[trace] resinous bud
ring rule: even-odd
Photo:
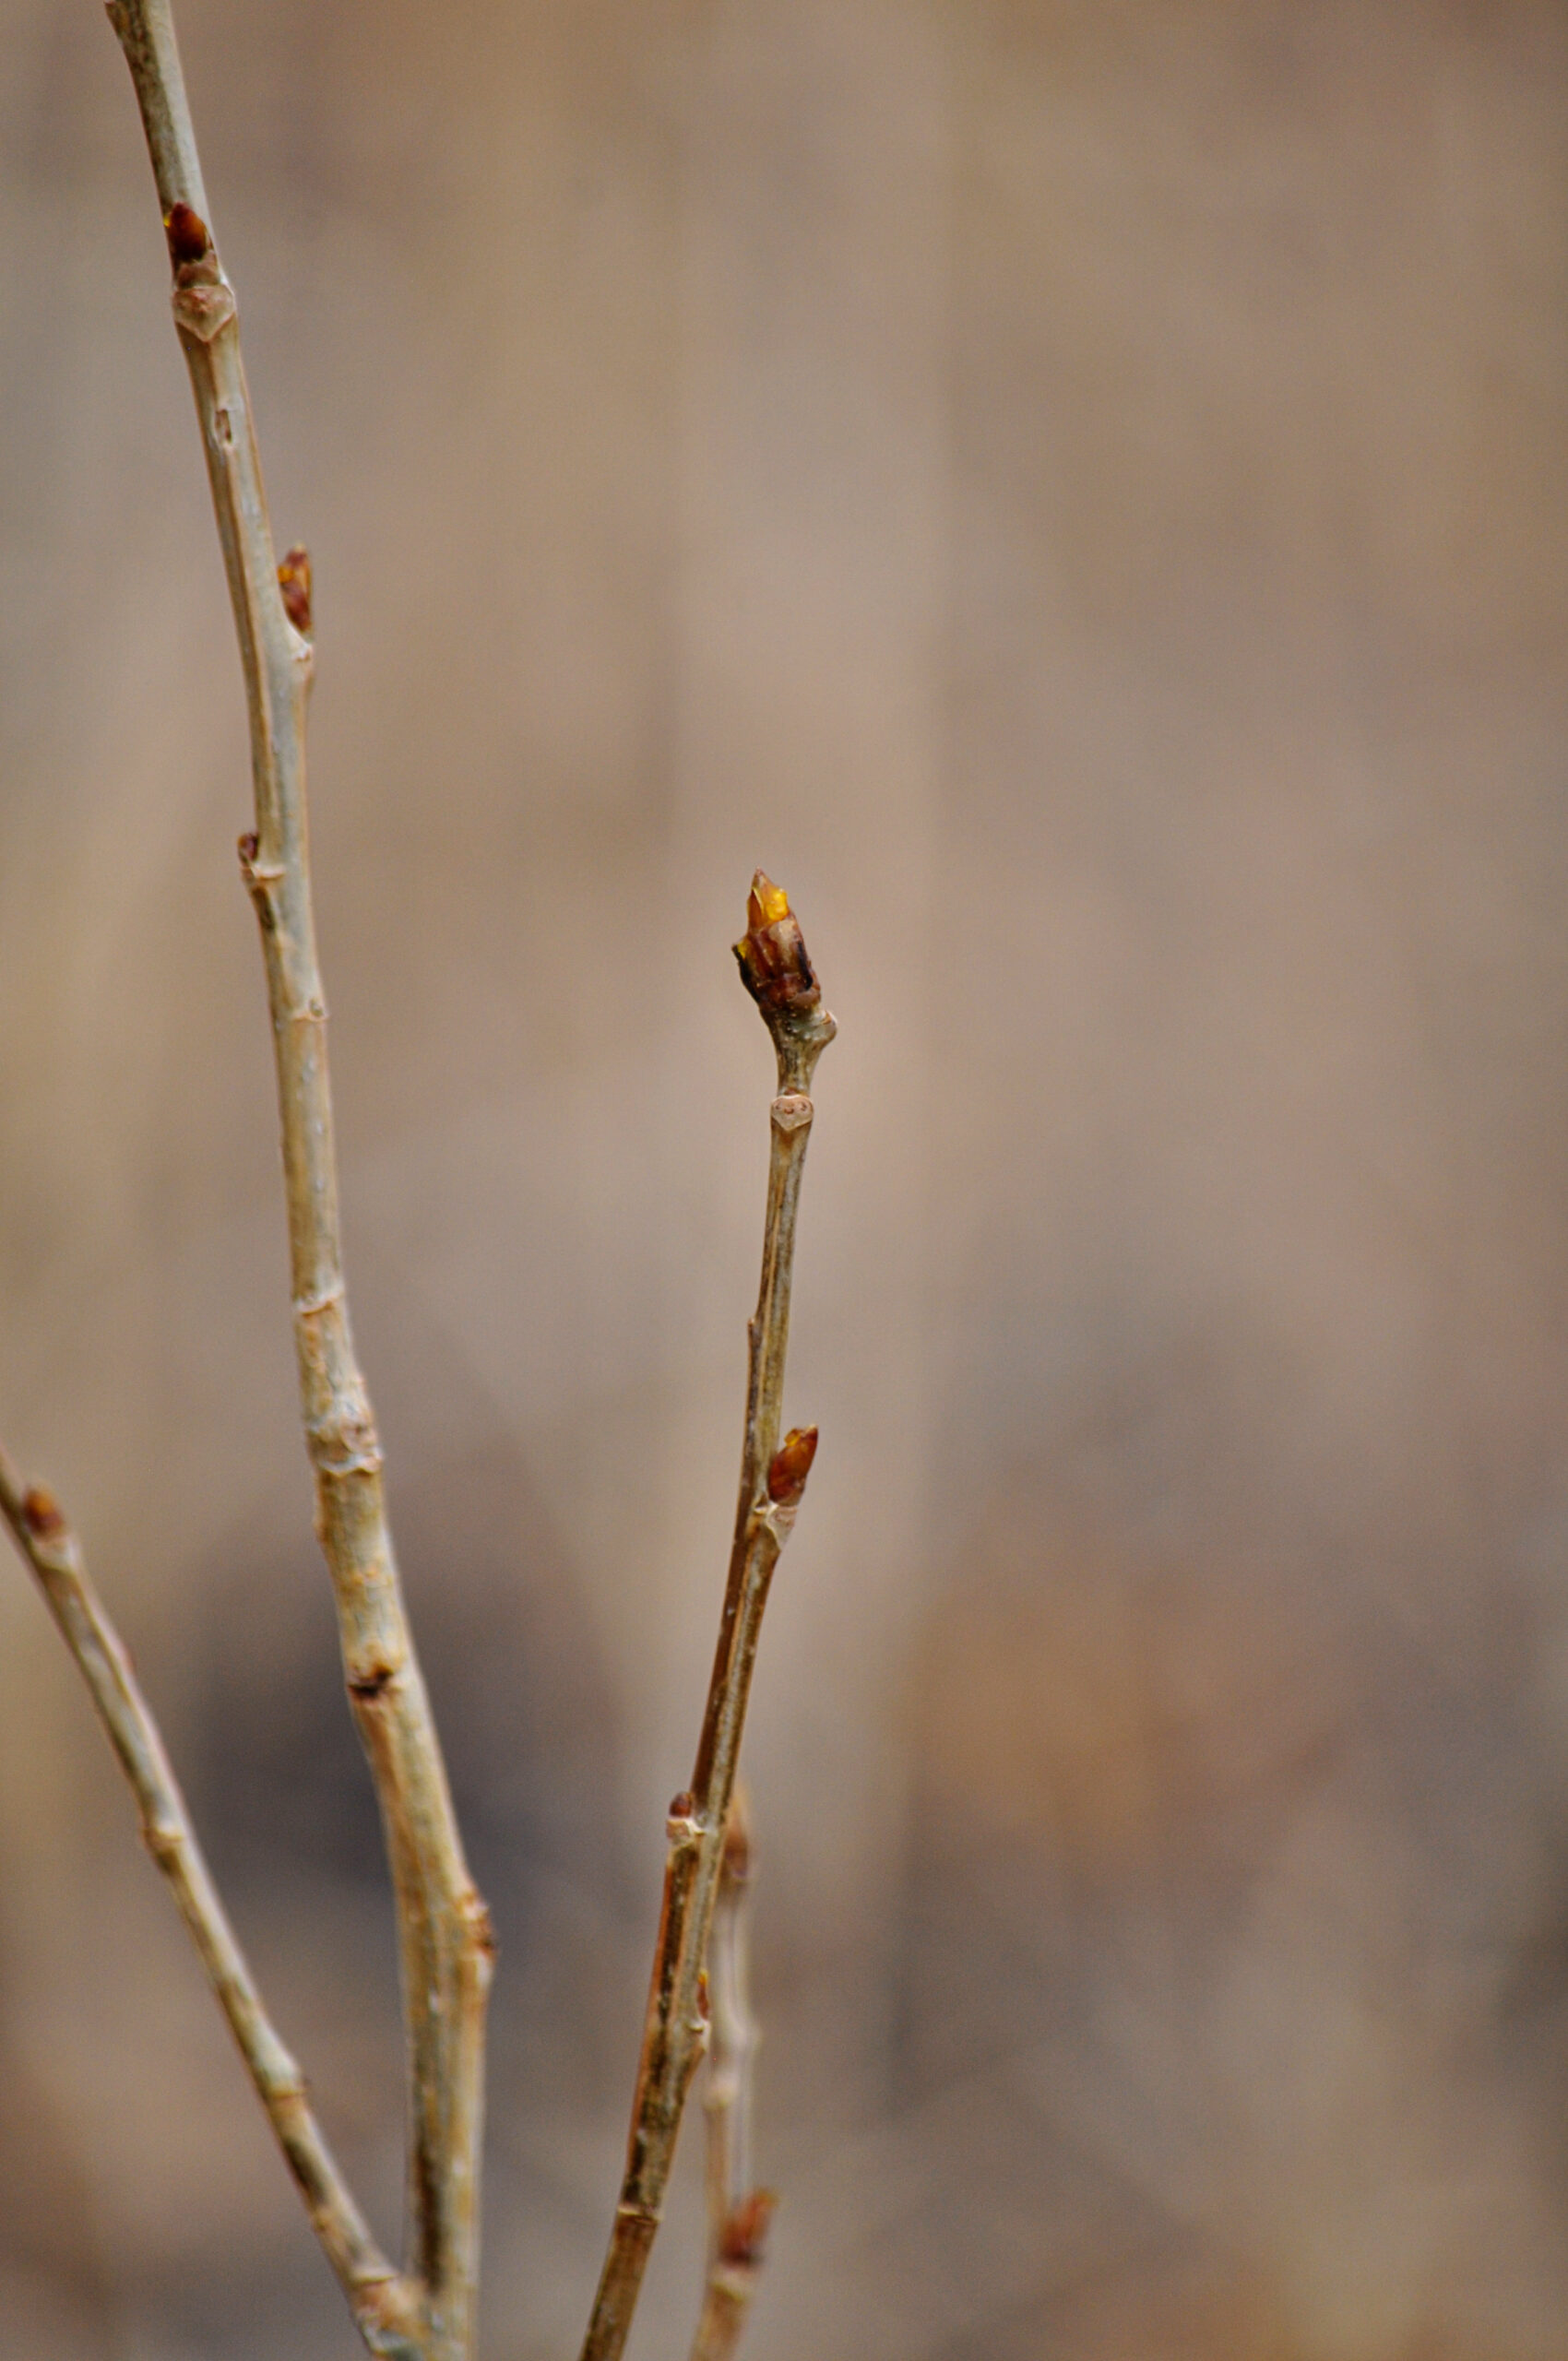
[[[811,1008],[821,997],[797,919],[790,908],[787,893],[759,870],[754,873],[747,902],[747,932],[733,947],[747,988],[764,1009]]]
[[[760,870],[754,873],[747,902],[748,929],[754,931],[773,925],[790,915],[787,891],[771,881]]]

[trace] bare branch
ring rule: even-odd
[[[310,2214],[313,2226],[342,2286],[367,2346],[390,2361],[418,2361],[419,2295],[383,2255],[362,2218],[308,2104],[304,2078],[273,2028],[210,1877],[154,1719],[143,1697],[126,1652],[86,1572],[77,1541],[50,1492],[25,1483],[0,1452],[0,1511],[29,1563],[81,1676],[137,1803],[144,1843],[172,1892]]]
[[[779,1433],[799,1192],[814,1109],[809,1093],[816,1061],[835,1033],[785,894],[758,871],[748,901],[748,931],[735,949],[744,980],[768,1025],[778,1059],[778,1092],[770,1109],[771,1148],[759,1300],[751,1323],[747,1404],[737,1516],[721,1623],[692,1784],[671,1806],[663,1901],[621,2196],[581,2361],[619,2361],[659,2222],[687,2090],[707,2040],[701,1982],[761,1621],[774,1569],[795,1516],[815,1449],[815,1429]]]
[[[753,2187],[750,2135],[754,2059],[759,2037],[750,2006],[748,1985],[749,1894],[755,1859],[740,1786],[731,1801],[708,1948],[710,2037],[704,2104],[707,2120],[707,2189],[709,2233],[704,2299],[690,2361],[729,2361],[738,2344],[757,2278],[774,2201],[771,2192]]]
[[[275,1044],[289,1224],[295,1340],[306,1442],[315,1478],[317,1529],[334,1584],[349,1695],[377,1789],[395,1888],[410,2063],[410,2267],[422,2290],[424,2361],[466,2361],[472,2348],[481,2118],[483,2018],[493,1950],[486,1916],[465,1863],[436,1734],[406,1618],[386,1518],[379,1443],[350,1336],[344,1290],[323,994],[310,894],[305,794],[305,710],[312,667],[303,552],[291,552],[280,587],[240,345],[236,304],[214,243],[167,0],[111,0],[110,14],[133,72],[173,268],[173,312],[195,393],[246,682],[255,793],[255,832],[241,839],[241,864],[260,923]]]

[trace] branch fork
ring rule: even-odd
[[[259,922],[275,1050],[302,1419],[315,1487],[315,1525],[336,1596],[346,1689],[378,1797],[394,1888],[408,2051],[409,2267],[400,2273],[375,2249],[304,2103],[300,2073],[271,2030],[204,1866],[154,1724],[61,1514],[45,1494],[0,1468],[0,1508],[39,1579],[138,1798],[149,1847],[172,1884],[366,2343],[398,2361],[472,2361],[477,2283],[484,2015],[495,1945],[465,1861],[440,1747],[405,1611],[386,1513],[379,1441],[350,1328],[342,1264],[325,1003],[315,949],[305,799],[305,714],[314,670],[309,555],[297,546],[277,563],[240,343],[237,303],[216,249],[168,0],[109,0],[142,114],[172,270],[171,303],[195,397],[244,671],[251,743],[255,822],[240,841],[241,872]]]
[[[237,305],[212,234],[168,0],[108,0],[140,106],[172,267],[172,309],[191,378],[244,676],[255,821],[239,841],[240,872],[258,920],[274,1040],[302,1423],[315,1489],[315,1527],[335,1594],[346,1690],[377,1793],[395,1896],[408,2058],[409,2260],[399,2271],[374,2243],[315,2118],[300,2069],[272,2026],[211,1880],[155,1722],[58,1503],[0,1458],[0,1513],[34,1573],[135,1795],[146,1845],[173,1893],[365,2345],[385,2361],[473,2361],[485,2010],[495,1949],[487,1913],[467,1869],[438,1738],[409,1626],[386,1520],[379,1439],[350,1334],[342,1263],[324,993],[316,957],[305,799],[305,717],[314,671],[311,564],[303,546],[276,557],[240,343]],[[763,1613],[778,1558],[793,1526],[817,1444],[814,1427],[779,1432],[797,1215],[816,1062],[835,1032],[786,894],[757,871],[735,956],[773,1039],[777,1061],[761,1282],[752,1322],[739,1499],[720,1626],[691,1786],[670,1806],[663,1900],[622,2189],[582,2361],[619,2361],[658,2225],[690,2081],[711,2044],[709,2274],[695,2361],[720,2361],[732,2351],[760,2259],[772,2197],[749,2187],[743,2122],[754,2035],[743,2000],[743,1832],[735,1806],[736,1770]]]

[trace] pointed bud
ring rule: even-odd
[[[289,549],[278,567],[278,577],[286,613],[296,630],[304,637],[310,638],[312,627],[312,571],[308,552],[303,544],[296,544]]]
[[[207,226],[192,207],[182,201],[175,203],[165,216],[163,224],[172,262],[177,267],[202,260],[210,251],[211,241]]]
[[[733,948],[747,989],[765,1010],[816,1006],[820,992],[804,945],[798,920],[790,911],[786,892],[760,871],[755,872],[747,901],[748,931]]]
[[[749,930],[755,931],[776,924],[790,916],[787,891],[771,881],[759,870],[754,874],[747,903],[747,922]]]
[[[794,1506],[801,1500],[816,1452],[819,1430],[814,1426],[804,1430],[791,1428],[770,1462],[767,1477],[768,1499],[781,1506]]]

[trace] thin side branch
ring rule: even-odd
[[[417,2361],[418,2294],[383,2255],[361,2216],[309,2105],[302,2071],[274,2030],[210,1877],[157,1726],[139,1688],[126,1652],[86,1572],[77,1539],[50,1492],[24,1481],[0,1452],[0,1512],[30,1565],[80,1674],[137,1803],[143,1840],[173,1894],[331,2265],[339,2280],[366,2345],[389,2361]]]
[[[737,1516],[719,1633],[692,1783],[671,1806],[663,1902],[635,2097],[626,2172],[580,2361],[619,2361],[659,2222],[687,2091],[707,2041],[702,1980],[754,1658],[772,1574],[796,1514],[816,1445],[815,1429],[779,1434],[799,1192],[814,1109],[809,1093],[816,1061],[835,1033],[785,894],[758,872],[748,901],[748,931],[735,949],[743,979],[770,1028],[778,1062],[778,1092],[770,1109],[771,1147],[759,1300],[751,1325],[747,1403]]]
[[[174,316],[195,394],[246,683],[255,794],[255,830],[240,841],[243,873],[259,919],[274,1038],[288,1211],[295,1339],[305,1436],[315,1481],[317,1529],[334,1586],[349,1694],[377,1790],[396,1895],[404,2010],[409,2035],[410,2270],[423,2292],[423,2361],[469,2361],[473,2339],[484,2011],[494,1951],[485,1913],[465,1862],[433,1718],[407,1621],[386,1516],[379,1442],[352,1344],[345,1299],[323,993],[311,903],[305,796],[305,710],[312,669],[305,559],[291,552],[280,586],[240,344],[236,304],[214,243],[167,0],[111,0],[109,13],[127,57],[140,106],[172,265]]]
[[[754,2059],[760,2038],[749,1999],[749,1901],[754,1871],[754,1854],[743,1786],[738,1784],[729,1814],[708,1950],[710,2033],[704,2106],[707,2123],[707,2185],[710,2260],[720,2251],[728,2221],[737,2204],[751,2195],[751,2123]]]
[[[759,2037],[749,2002],[749,1895],[755,1860],[740,1786],[731,1801],[708,1948],[710,2039],[704,2104],[707,2120],[707,2186],[709,2233],[704,2298],[690,2361],[729,2361],[736,2350],[759,2272],[775,2200],[752,2183],[751,2125],[754,2061]]]

